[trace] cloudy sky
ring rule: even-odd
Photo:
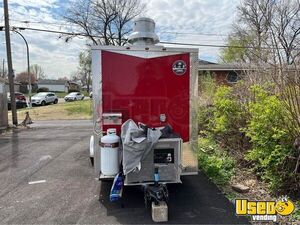
[[[236,6],[239,4],[239,0],[141,0],[147,2],[147,11],[144,16],[149,16],[156,21],[157,29],[161,41],[201,44],[213,44],[218,45],[223,44],[226,39],[226,35],[230,32],[232,23],[235,19]],[[84,39],[75,38],[71,42],[66,43],[55,34],[25,30],[21,32],[26,38],[29,44],[31,64],[39,64],[44,70],[48,78],[69,77],[72,72],[76,71],[78,64],[78,55],[80,51],[86,48],[86,43]],[[62,18],[63,12],[70,2],[67,0],[9,0],[9,9],[11,26],[16,26],[64,31],[70,29]],[[13,65],[16,73],[26,70],[26,48],[24,43],[20,36],[12,33],[11,39],[12,47]],[[199,58],[212,61],[219,61],[218,53],[220,49],[208,47],[199,47]],[[0,59],[6,59],[5,44],[5,37],[4,32],[0,32]],[[0,7],[0,25],[4,25],[3,3],[1,0]],[[23,23],[27,21],[30,23]]]

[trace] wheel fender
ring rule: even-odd
[[[91,135],[90,140],[90,148],[89,149],[90,153],[90,157],[94,157],[94,135]]]

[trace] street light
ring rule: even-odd
[[[31,100],[32,90],[31,80],[30,69],[30,63],[29,52],[29,48],[28,43],[24,36],[17,30],[18,29],[14,27],[13,26],[11,30],[21,36],[21,37],[24,41],[26,45],[27,53],[27,71],[29,78],[28,76],[29,90],[29,108],[33,107],[32,106]],[[4,28],[2,25],[0,28],[0,30],[1,32]],[[19,28],[19,30],[25,30],[25,28]]]
[[[20,35],[24,41],[26,45],[27,53],[27,71],[29,78],[28,77],[29,89],[29,108],[32,108],[31,98],[32,90],[31,80],[30,69],[29,51],[29,47],[27,41],[23,35],[17,30],[13,26],[12,31]],[[24,28],[20,28],[20,30],[24,30]]]

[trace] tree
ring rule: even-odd
[[[40,66],[36,64],[32,65],[30,67],[30,72],[35,75],[36,79],[45,79],[46,77],[46,76],[41,66]]]
[[[249,57],[247,53],[247,48],[245,48],[250,40],[244,39],[240,38],[242,37],[238,37],[232,35],[228,37],[227,45],[230,46],[221,50],[221,57],[222,61],[226,63],[242,62],[246,63],[245,62],[249,61]],[[240,46],[242,47],[237,47]]]
[[[291,65],[295,62],[299,62],[300,50],[299,52],[300,36],[300,0],[244,0],[238,8],[238,21],[233,25],[233,30],[228,39],[229,48],[222,51],[221,56],[225,61],[229,58],[232,61],[239,61],[242,57],[247,62],[258,64],[270,64],[273,66],[279,63]],[[234,47],[235,43],[242,47],[246,47],[243,52],[238,48]]]
[[[259,84],[260,87],[272,83],[272,92],[276,97],[279,96],[284,108],[284,114],[280,116],[288,121],[284,125],[286,129],[294,140],[300,139],[300,100],[299,96],[300,92],[300,72],[299,68],[300,58],[300,0],[244,0],[238,8],[239,16],[238,22],[236,23],[228,41],[230,47],[222,52],[223,59],[231,61],[240,61],[241,58],[246,59],[253,69],[246,71],[245,83]],[[292,157],[290,154],[286,159],[290,161],[291,165],[294,164],[294,173],[297,173],[299,165],[298,159],[300,158],[299,152],[294,152]],[[244,52],[233,46],[238,44],[244,47]],[[248,42],[244,43],[245,37]]]
[[[229,48],[222,51],[222,56],[220,57],[225,59],[229,57],[231,61],[240,61],[249,62],[258,64],[262,62],[264,63],[269,60],[269,52],[263,46],[268,42],[269,38],[270,21],[272,20],[272,16],[274,0],[244,0],[241,5],[237,7],[238,14],[238,18],[237,22],[233,26],[233,32],[229,35],[228,42]],[[245,48],[243,49],[233,46],[237,45]]]
[[[86,35],[88,40],[92,42],[95,45],[124,45],[126,42],[125,37],[130,31],[129,22],[134,18],[142,13],[145,9],[145,5],[139,0],[77,0],[68,7],[64,17],[66,21],[80,29],[80,35]],[[69,35],[64,37],[66,42],[77,35]]]
[[[21,83],[24,84],[29,84],[29,77],[27,72],[22,72],[18,74],[17,74],[15,79],[16,81]],[[30,73],[31,79],[31,83],[33,83],[31,84],[36,83],[36,78],[34,74],[32,73]]]
[[[76,72],[73,72],[71,76],[71,80],[75,82],[79,82],[83,85],[87,87],[87,91],[90,92],[91,78],[91,52],[90,50],[88,51],[84,51],[79,54],[79,66]]]

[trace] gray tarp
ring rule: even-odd
[[[124,176],[131,172],[137,169],[141,169],[141,162],[147,155],[151,150],[162,134],[160,130],[158,129],[153,130],[148,128],[147,133],[147,137],[144,133],[144,130],[138,127],[134,121],[130,119],[123,123],[121,130],[121,137],[123,145],[123,168]]]

